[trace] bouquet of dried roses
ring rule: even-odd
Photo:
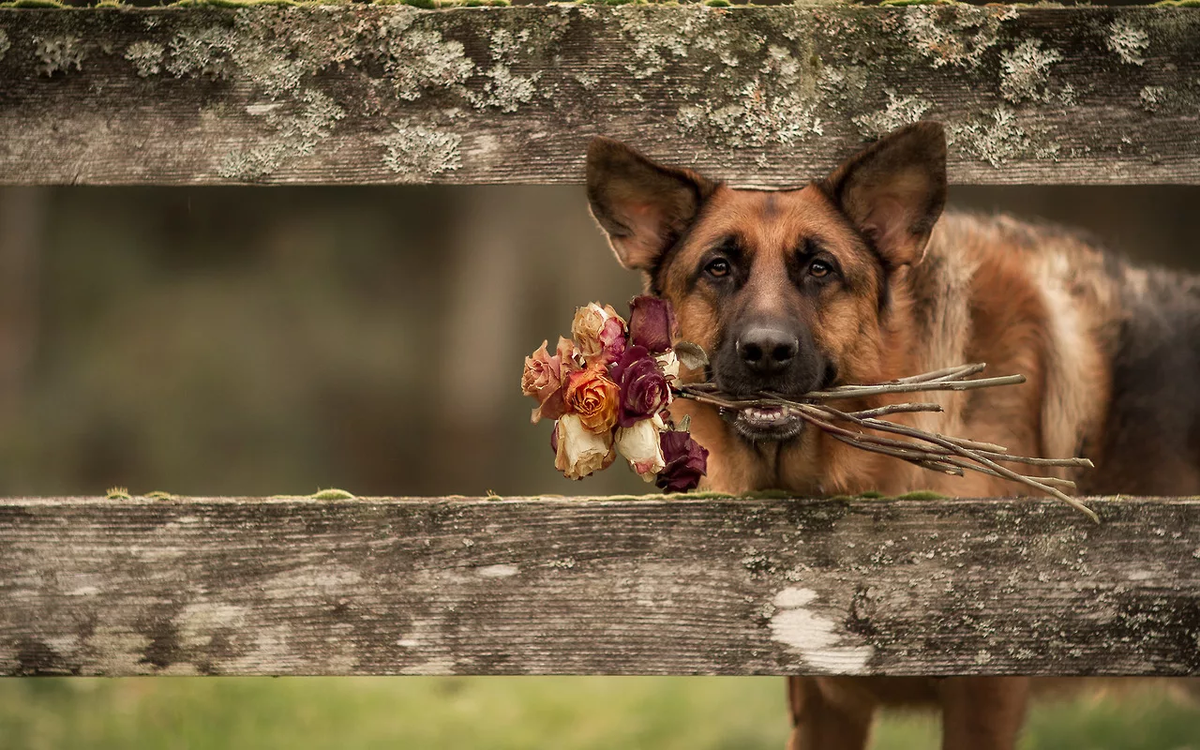
[[[620,453],[637,473],[668,492],[694,489],[706,472],[708,451],[691,439],[686,418],[676,427],[666,409],[676,396],[715,406],[723,414],[757,408],[787,409],[836,440],[865,451],[891,456],[932,471],[961,476],[968,470],[1007,479],[1056,497],[1097,521],[1094,511],[1062,491],[1075,489],[1074,481],[1058,476],[1024,475],[1002,464],[1010,463],[1073,469],[1093,467],[1092,462],[1082,457],[1050,458],[1013,455],[1004,446],[949,436],[880,418],[895,414],[943,411],[938,403],[895,403],[844,412],[829,402],[929,391],[961,391],[1025,383],[1021,374],[971,379],[987,367],[981,363],[960,365],[874,384],[847,384],[788,398],[769,392],[740,396],[722,393],[714,383],[679,383],[679,365],[695,370],[707,364],[707,357],[699,346],[679,340],[673,310],[667,301],[647,296],[634,297],[628,324],[610,306],[593,303],[578,309],[572,327],[573,339],[560,338],[555,355],[549,353],[546,342],[526,360],[521,390],[539,402],[531,420],[556,419],[551,445],[556,455],[555,466],[569,478],[578,479],[611,465]]]
[[[677,336],[674,314],[668,301],[648,296],[634,297],[628,323],[611,306],[594,303],[578,308],[572,326],[572,339],[560,338],[554,354],[550,354],[547,341],[525,361],[521,390],[539,403],[532,413],[533,424],[543,419],[556,419],[551,439],[556,466],[567,478],[580,479],[612,464],[619,453],[639,476],[666,491],[685,491],[695,488],[706,471],[708,451],[693,440],[685,424],[675,425],[667,411],[679,373],[680,353],[686,358],[695,356],[698,348],[685,343],[673,344]]]

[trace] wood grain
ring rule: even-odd
[[[1196,675],[1200,667],[1200,500],[1088,499],[1104,520],[1098,527],[1055,501],[1015,500],[724,499],[650,498],[385,499],[6,499],[0,506],[0,674],[329,674],[545,674]]]
[[[665,162],[687,165],[740,186],[783,187],[815,179],[879,133],[921,117],[946,122],[952,139],[950,173],[958,183],[1200,183],[1200,8],[1026,8],[956,5],[889,8],[845,6],[708,8],[704,6],[566,6],[417,10],[404,6],[0,10],[0,182],[13,184],[422,183],[579,183],[587,139],[598,133],[626,140]]]

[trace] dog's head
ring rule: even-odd
[[[670,300],[677,311],[682,338],[700,344],[710,354],[712,377],[724,392],[740,395],[769,391],[794,396],[840,382],[866,382],[879,376],[881,335],[892,287],[900,270],[919,261],[946,198],[945,139],[940,124],[922,122],[897,130],[844,163],[828,177],[795,190],[767,191],[733,189],[688,170],[658,165],[621,142],[597,137],[588,151],[587,187],[592,213],[606,233],[622,265],[644,272],[649,290]],[[782,410],[742,411],[732,424],[737,433],[750,441],[787,440],[800,434],[802,423]]]

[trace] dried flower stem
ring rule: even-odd
[[[1052,467],[1092,468],[1092,462],[1085,458],[1040,458],[1011,455],[1003,446],[937,434],[878,418],[899,413],[942,412],[942,406],[932,403],[902,403],[847,413],[821,402],[888,394],[936,391],[959,391],[1024,383],[1024,376],[1016,375],[968,380],[964,379],[981,372],[987,367],[981,363],[953,367],[874,385],[851,385],[811,392],[797,399],[790,399],[774,393],[763,393],[751,398],[735,398],[722,393],[711,383],[676,386],[677,396],[727,409],[785,407],[838,440],[860,449],[894,457],[933,471],[962,476],[966,469],[1020,483],[1061,500],[1099,523],[1097,515],[1081,502],[1063,493],[1059,488],[1073,490],[1076,485],[1069,480],[1054,477],[1026,476],[1004,466],[1000,462]],[[880,431],[912,440],[882,436]],[[859,429],[846,428],[837,422],[847,422]]]

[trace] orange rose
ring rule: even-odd
[[[588,368],[570,374],[565,393],[566,410],[578,414],[584,426],[593,433],[606,433],[616,425],[618,417],[619,395],[619,387],[606,377],[602,368]]]

